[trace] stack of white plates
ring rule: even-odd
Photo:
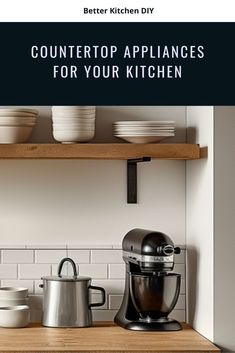
[[[35,126],[38,114],[38,110],[28,109],[9,109],[5,108],[0,110],[0,143],[22,143],[27,142],[32,132],[34,126]]]
[[[134,143],[147,143],[158,142],[166,138],[175,136],[175,121],[154,121],[119,121],[114,123],[113,126],[114,136],[122,139],[129,142]]]
[[[6,287],[1,287],[0,290],[0,327],[10,327],[15,328],[20,327],[24,327],[28,325],[30,316],[30,310],[28,304],[28,288]]]
[[[95,134],[95,124],[96,106],[53,106],[52,109],[53,131],[53,135],[56,140],[63,143],[87,142],[94,138]]]

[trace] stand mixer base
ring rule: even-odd
[[[117,324],[121,326],[126,329],[138,331],[177,331],[182,329],[182,327],[180,323],[174,319],[166,318],[167,319],[162,319],[150,322],[142,321],[141,320],[133,321],[125,320],[120,322],[119,320],[115,320]]]

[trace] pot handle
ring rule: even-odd
[[[73,276],[76,277],[78,276],[78,272],[77,271],[75,262],[70,258],[66,257],[67,258],[63,258],[60,262],[58,268],[58,276],[61,277],[63,276],[61,274],[63,266],[65,262],[70,262],[72,266],[73,270]]]
[[[88,305],[89,308],[93,307],[97,307],[101,306],[105,304],[105,292],[104,288],[96,286],[93,286],[91,285],[87,288],[96,290],[101,291],[102,297],[101,302],[96,303],[92,303]]]

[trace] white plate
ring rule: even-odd
[[[13,306],[24,305],[28,305],[29,303],[29,298],[27,297],[20,299],[0,299],[0,307]]]
[[[159,127],[161,128],[150,126],[137,126],[133,127],[127,126],[129,127],[124,126],[126,127],[114,127],[113,130],[120,131],[152,131],[175,131],[175,128],[173,127]]]
[[[161,129],[161,130],[150,128],[151,129],[143,128],[139,129],[135,128],[136,129],[116,129],[112,130],[115,132],[124,133],[130,133],[132,134],[136,132],[139,133],[145,132],[152,133],[150,132],[157,133],[173,133],[176,131],[173,129],[163,129],[165,130]]]
[[[70,112],[85,112],[83,113],[90,112],[95,112],[96,108],[95,106],[53,106],[52,109],[53,112],[65,112],[63,111]]]
[[[167,136],[121,136],[115,136],[117,137],[128,142],[133,143],[141,144],[146,143],[150,143],[159,142],[167,138]]]
[[[1,287],[0,290],[0,299],[8,300],[12,300],[25,299],[28,295],[28,288],[22,287]]]
[[[112,124],[117,125],[129,125],[131,126],[136,125],[140,125],[140,126],[144,125],[148,125],[150,124],[155,126],[156,125],[163,126],[161,125],[166,125],[166,126],[170,125],[174,125],[175,123],[175,121],[159,121],[155,120],[149,121],[145,121],[141,120],[143,121],[117,121]]]
[[[113,135],[118,136],[161,136],[165,137],[164,136],[168,137],[175,136],[175,134],[173,133],[146,133],[148,132],[144,133],[138,133],[134,132],[136,133],[116,133]]]

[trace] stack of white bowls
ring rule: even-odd
[[[30,312],[28,304],[29,299],[28,298],[28,288],[6,287],[1,287],[0,290],[0,327],[24,327],[28,325],[30,317]]]
[[[0,110],[0,143],[22,143],[27,142],[29,138],[36,123],[38,112],[37,110],[29,109],[11,109],[5,108]]]
[[[96,106],[53,106],[52,109],[53,131],[53,135],[56,140],[63,143],[87,142],[93,139],[95,135],[95,124]]]
[[[113,125],[114,136],[122,139],[129,142],[134,143],[147,143],[158,142],[166,138],[175,136],[175,121],[159,121],[153,120],[155,121],[116,121]]]

